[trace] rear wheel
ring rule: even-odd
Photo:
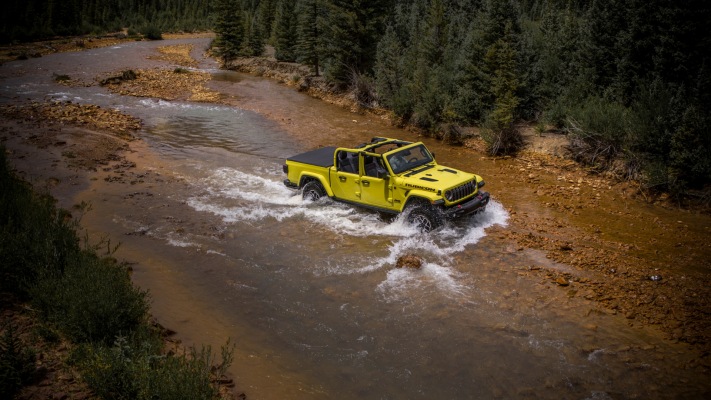
[[[409,223],[417,227],[422,232],[429,232],[440,227],[443,222],[441,214],[434,207],[427,205],[419,205],[413,207],[409,212],[407,219]]]
[[[326,193],[323,187],[319,182],[315,181],[310,181],[304,185],[303,189],[302,194],[303,199],[309,201],[316,201],[325,196]]]

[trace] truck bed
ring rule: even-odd
[[[329,167],[333,165],[334,159],[334,153],[337,147],[324,147],[317,149],[296,155],[286,159],[289,161],[301,163],[323,167]]]

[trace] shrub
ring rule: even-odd
[[[163,39],[161,30],[156,26],[152,25],[147,25],[149,26],[144,27],[141,33],[142,33],[145,38],[151,40],[161,40]]]
[[[590,97],[578,106],[570,109],[566,123],[567,130],[571,135],[570,151],[575,159],[585,164],[603,169],[610,168],[615,160],[625,148],[627,140],[627,119],[628,111],[622,104],[599,97]]]
[[[130,399],[146,400],[157,399],[217,399],[219,394],[214,378],[222,375],[232,362],[232,349],[226,344],[222,349],[222,361],[218,364],[210,348],[205,346],[199,350],[193,347],[183,354],[161,354],[160,342],[155,332],[146,334],[147,330],[130,337],[118,337],[113,346],[85,345],[73,355],[86,381],[99,396],[107,400]]]
[[[487,146],[487,152],[492,155],[507,155],[514,154],[520,150],[524,144],[524,140],[522,134],[513,123],[503,123],[490,113],[482,125],[481,136]]]
[[[46,195],[36,195],[27,184],[17,179],[10,173],[5,158],[4,148],[0,147],[0,260],[0,289],[26,298],[29,291],[41,274],[63,271],[68,260],[80,251],[76,234],[77,220],[70,218],[66,211],[56,209],[53,199]]]
[[[63,274],[45,274],[32,290],[33,303],[48,320],[56,325],[67,335],[77,342],[94,341],[109,343],[120,332],[130,332],[143,322],[148,312],[147,294],[133,286],[124,266],[113,264],[110,259],[101,258],[89,251],[82,251],[69,262]]]
[[[706,112],[702,112],[700,108],[692,105],[687,108],[683,114],[681,123],[672,134],[670,154],[670,171],[676,190],[683,190],[689,188],[698,188],[711,182],[711,145],[711,118]]]
[[[351,68],[350,75],[350,91],[359,106],[368,108],[373,106],[376,101],[377,96],[373,79],[365,75],[359,73],[355,70]]]

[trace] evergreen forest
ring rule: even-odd
[[[612,169],[626,177],[643,180],[647,187],[677,192],[701,188],[711,183],[711,57],[711,3],[701,0],[219,0],[8,0],[1,18],[0,43],[69,35],[109,32],[127,28],[137,31],[187,31],[213,29],[217,35],[215,44],[224,60],[264,54],[267,45],[273,47],[276,60],[306,64],[338,91],[352,91],[364,105],[389,109],[399,121],[434,135],[457,137],[462,126],[479,126],[491,153],[513,153],[522,145],[518,129],[523,123],[535,126],[538,133],[553,130],[571,135],[573,157],[595,169]]]
[[[5,0],[0,20],[0,43],[44,39],[56,36],[95,34],[121,31],[124,27],[137,32],[158,31],[191,31],[212,29],[212,4],[217,0]]]
[[[594,168],[612,169],[626,177],[643,180],[647,187],[678,192],[711,184],[711,58],[711,5],[703,0],[328,0],[216,0],[215,28],[219,50],[226,61],[234,57],[262,55],[266,44],[273,46],[277,60],[307,64],[339,91],[354,91],[359,100],[391,110],[399,120],[439,136],[459,126],[479,126],[491,153],[515,152],[522,140],[517,128],[523,123],[533,124],[540,133],[552,129],[571,135],[573,157]]]

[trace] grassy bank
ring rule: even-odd
[[[223,397],[218,382],[231,362],[232,350],[227,346],[223,347],[219,358],[207,347],[165,352],[160,329],[149,322],[149,294],[132,285],[128,267],[111,257],[112,246],[105,242],[92,247],[78,237],[80,215],[89,209],[85,204],[70,211],[58,209],[50,196],[35,193],[29,185],[15,177],[8,168],[4,147],[0,149],[0,267],[0,295],[2,299],[0,326],[0,392],[3,398],[12,398],[21,394],[24,387],[37,384],[48,376],[42,363],[44,353],[53,351],[45,346],[63,346],[71,349],[63,361],[66,368],[73,368],[92,391],[91,395],[106,399],[215,399]],[[18,309],[31,324],[31,329],[18,325],[18,318],[13,318]]]

